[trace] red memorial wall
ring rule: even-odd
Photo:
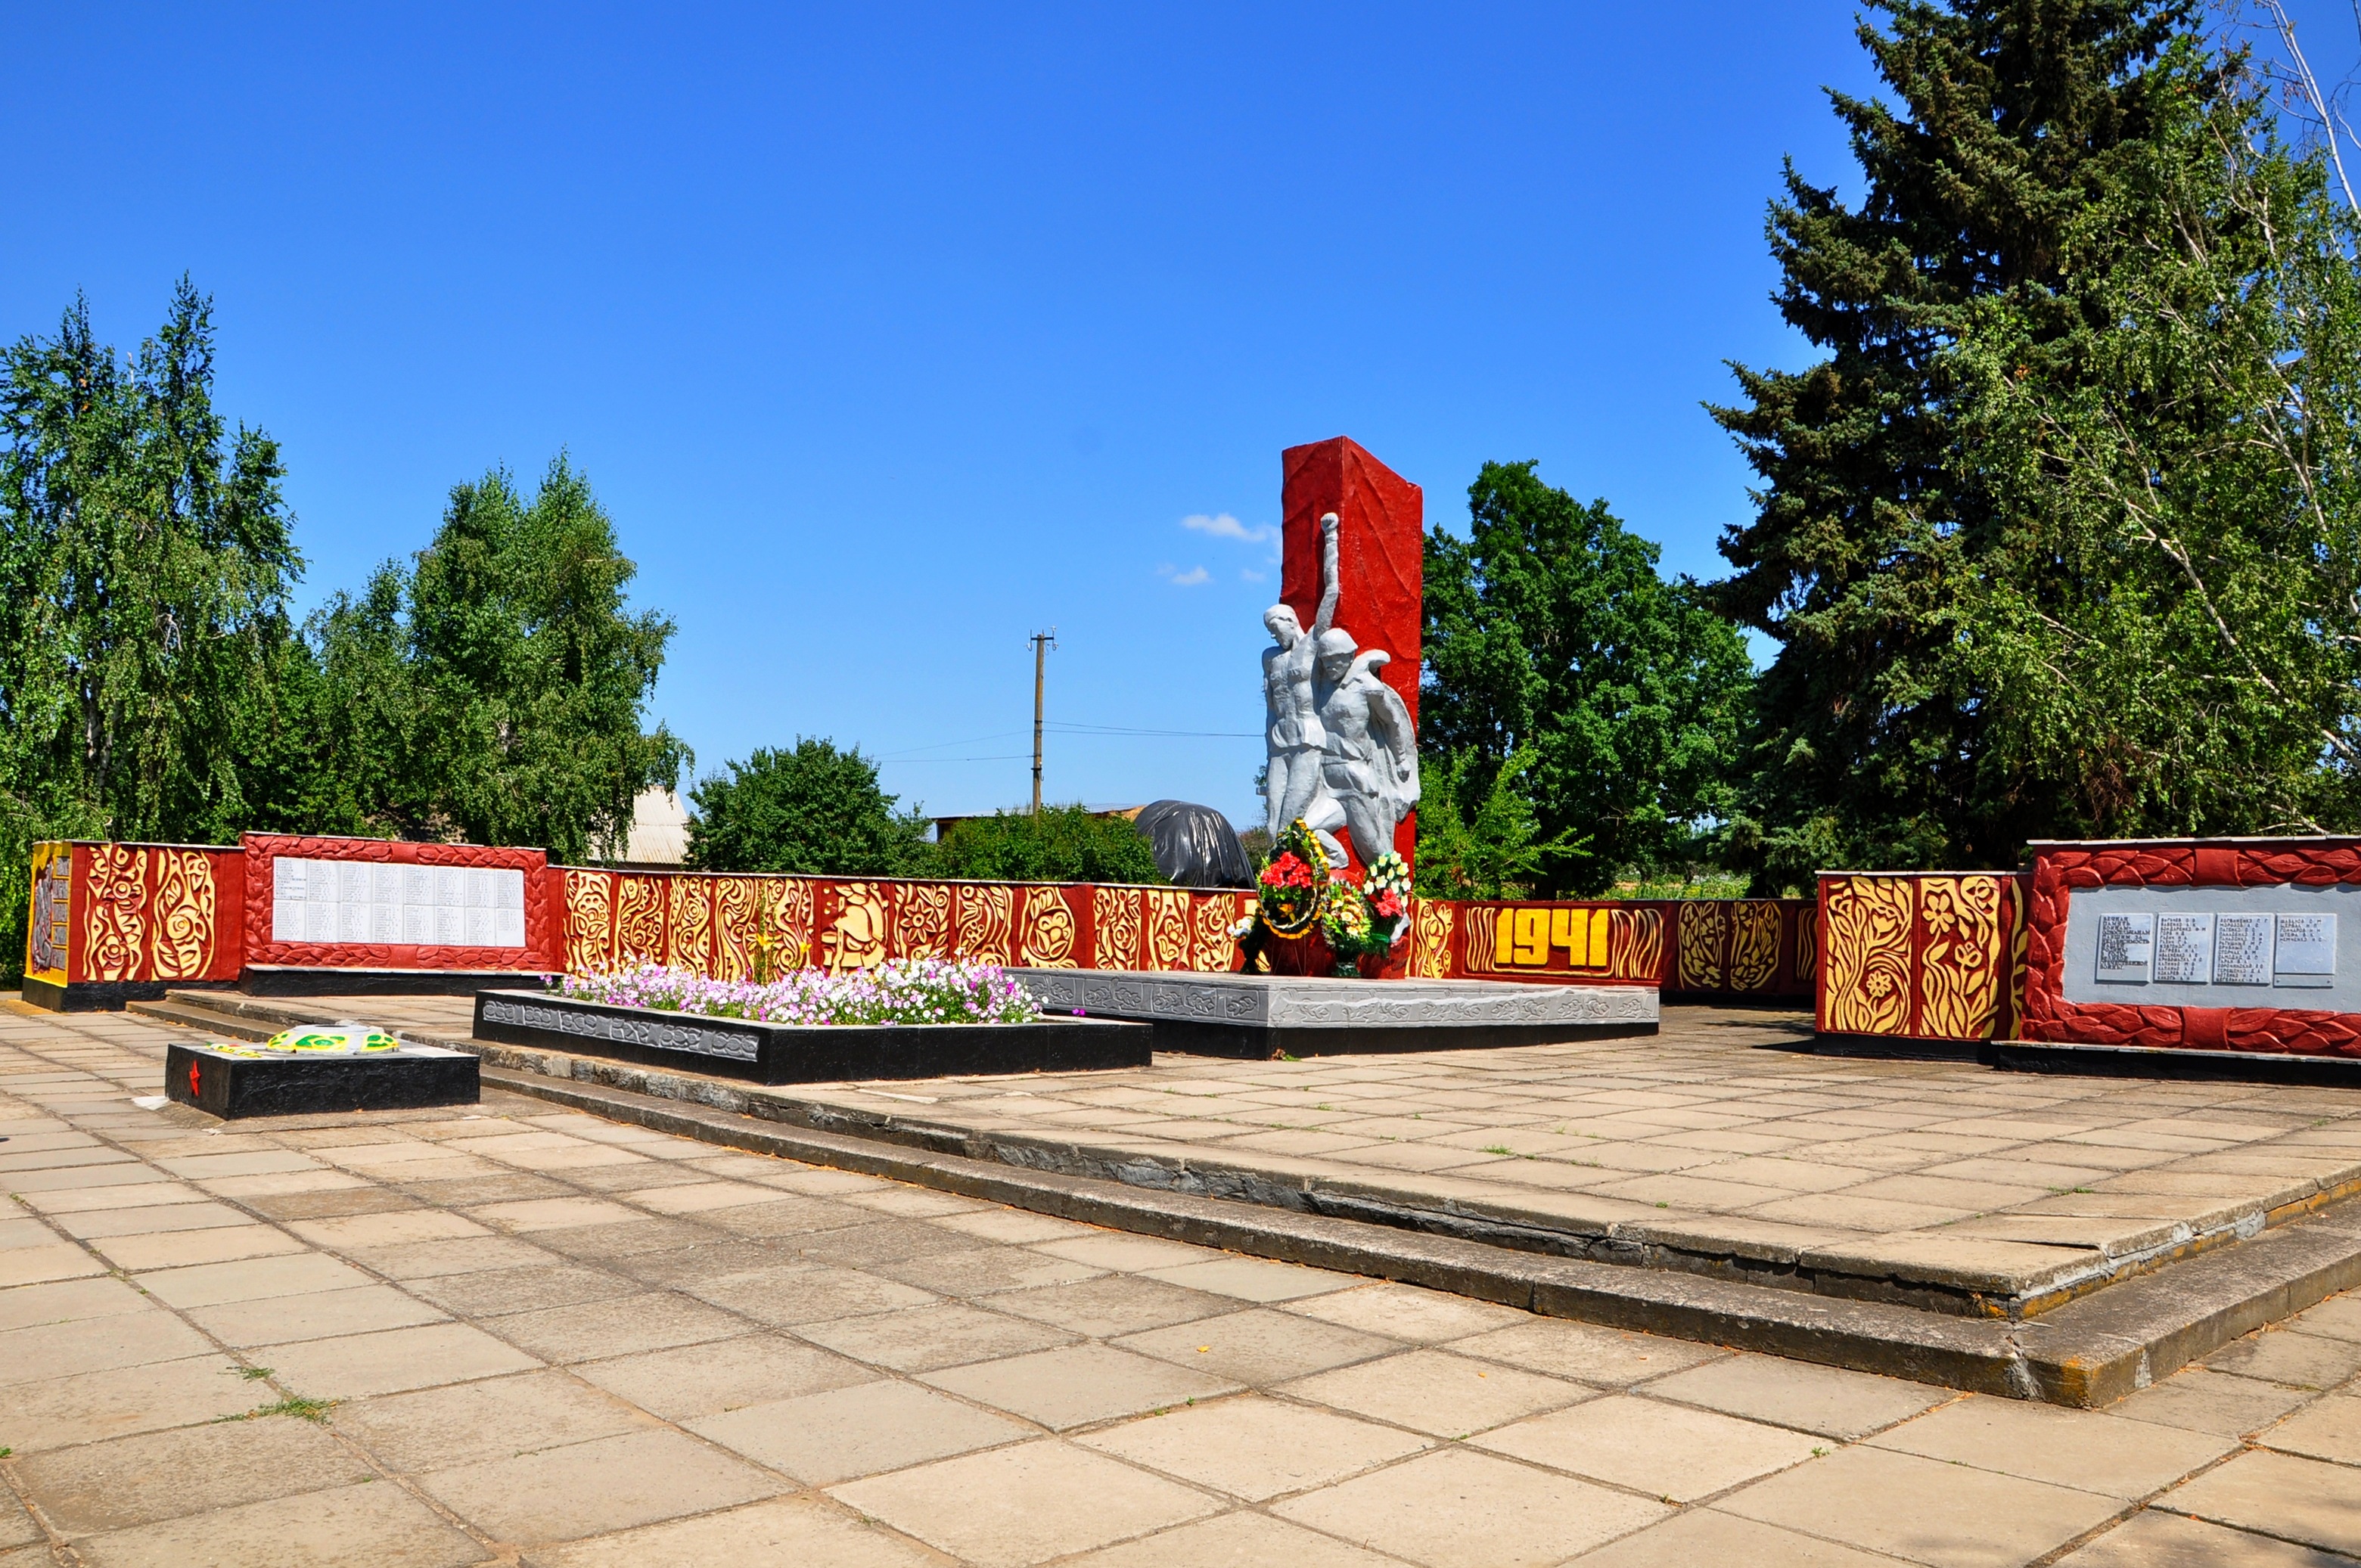
[[[2064,997],[2066,930],[2076,891],[2103,887],[2247,889],[2272,886],[2312,888],[2361,884],[2361,839],[2322,839],[2036,843],[2034,850],[2026,966],[2024,1039],[2051,1043],[2361,1058],[2361,1014],[2292,1006],[2305,992],[2260,989],[2256,1006],[2144,1005],[2132,992],[2121,1003],[2070,1002]]]
[[[1362,648],[1382,648],[1393,656],[1380,677],[1403,699],[1414,722],[1418,713],[1422,616],[1422,492],[1348,438],[1339,437],[1283,451],[1282,597],[1307,630],[1314,623],[1321,594],[1320,516],[1334,510],[1340,519],[1339,555],[1340,596],[1334,625],[1351,633]],[[1397,828],[1394,848],[1407,860],[1412,857],[1415,841],[1414,812]]]
[[[246,963],[285,967],[508,971],[544,970],[556,969],[562,947],[553,916],[546,855],[542,850],[342,838],[247,833],[241,839],[244,855],[244,955]],[[402,940],[401,932],[348,933],[334,940],[291,940],[276,938],[276,864],[281,859],[404,868],[508,871],[522,877],[522,923],[514,941],[486,940],[471,945]]]
[[[159,996],[169,984],[225,983],[239,975],[244,957],[236,936],[243,921],[244,868],[242,853],[231,847],[57,841],[33,846],[24,993],[27,1000],[52,1008],[117,1007],[126,999]]]
[[[47,842],[35,848],[30,866],[26,998],[54,1008],[114,1007],[181,984],[236,984],[256,968],[593,973],[644,963],[675,965],[728,980],[750,975],[761,925],[788,940],[782,961],[846,970],[901,958],[956,957],[1030,967],[1220,973],[1240,965],[1236,929],[1254,904],[1245,890],[1073,884],[1026,884],[627,872],[548,865],[542,850],[252,834],[238,847]],[[1687,986],[1766,995],[1779,990],[1791,965],[1811,966],[1809,930],[1771,900],[1720,906],[1411,900],[1410,936],[1387,965],[1387,974],[1428,979],[1482,978],[1551,984],[1668,984],[1677,952]],[[278,935],[279,861],[291,859],[368,867],[511,871],[522,877],[522,942],[480,945],[406,943],[373,930],[313,941]]]

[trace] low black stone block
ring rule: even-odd
[[[2361,1058],[2275,1052],[2074,1045],[2003,1040],[1985,1047],[1990,1064],[2007,1070],[2038,1073],[2348,1088],[2361,1086]]]
[[[58,1012],[120,1011],[127,1002],[161,1000],[172,990],[225,990],[232,981],[187,980],[77,981],[62,985],[28,975],[23,981],[21,996],[27,1003]]]
[[[308,1053],[236,1054],[201,1045],[174,1043],[168,1047],[165,1087],[169,1098],[224,1117],[332,1113],[475,1103],[480,1099],[478,1058],[467,1053],[421,1047],[351,1055]]]
[[[1155,1050],[1253,1060],[1333,1055],[1489,1048],[1624,1037],[1656,1033],[1656,1025],[1610,1025],[1421,1024],[1394,1028],[1366,1027],[1345,1029],[1195,1021],[1157,1017],[1144,1025],[1153,1030]]]
[[[745,1079],[767,1084],[1099,1069],[1149,1066],[1152,1031],[1148,1025],[1104,1020],[1060,1018],[1035,1023],[898,1025],[792,1025],[588,1003],[538,992],[489,991],[478,993],[473,1033],[478,1039]]]

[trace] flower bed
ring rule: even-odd
[[[488,990],[478,993],[474,1034],[478,1040],[611,1058],[773,1084],[1138,1067],[1150,1063],[1149,1025],[1075,1016],[1046,1017],[1023,984],[994,965],[909,959],[841,976],[804,970],[768,983],[720,981],[654,965],[603,976],[568,976],[549,992]]]
[[[562,977],[555,993],[571,1000],[795,1025],[896,1025],[1036,1023],[1042,1017],[1038,1004],[1021,984],[996,965],[937,959],[899,959],[840,975],[816,969],[798,970],[767,984],[708,979],[691,971],[650,964],[605,975]]]

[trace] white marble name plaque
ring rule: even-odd
[[[2158,982],[2204,984],[2212,983],[2214,916],[2211,914],[2159,913],[2157,916],[2154,959],[2154,978]]]
[[[520,869],[414,865],[277,857],[273,862],[272,939],[277,942],[510,948],[524,947],[523,873]]]
[[[2361,883],[2307,886],[2278,883],[2248,885],[2109,885],[2074,889],[2066,911],[2059,991],[2067,1003],[2220,1008],[2276,1007],[2361,1014]]]
[[[2335,984],[2337,917],[2334,914],[2277,915],[2276,918],[2274,970],[2274,984],[2280,987],[2327,988]]]
[[[2223,913],[2214,917],[2215,928],[2213,984],[2228,986],[2244,985],[2266,986],[2271,983],[2274,916]]]
[[[2095,980],[2104,982],[2146,984],[2151,980],[2156,934],[2156,915],[2151,912],[2102,914],[2098,923]]]

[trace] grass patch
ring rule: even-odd
[[[239,1375],[244,1380],[256,1381],[269,1378],[274,1373],[274,1369],[268,1367],[243,1367],[238,1369]]]
[[[273,1404],[258,1408],[242,1414],[217,1418],[222,1421],[240,1421],[276,1416],[285,1416],[325,1425],[329,1412],[338,1400],[315,1398],[291,1393]]]

